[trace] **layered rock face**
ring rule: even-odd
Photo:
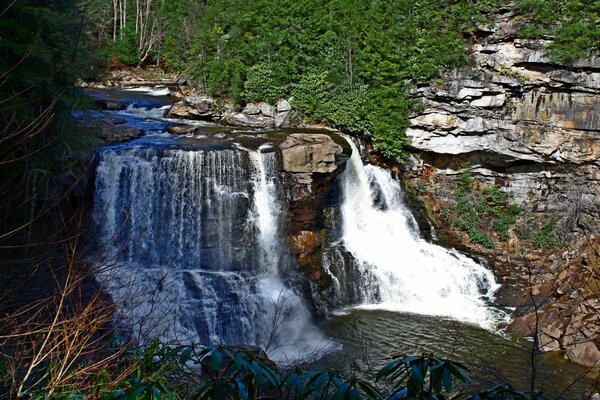
[[[450,72],[437,84],[419,85],[414,91],[414,96],[423,99],[423,110],[412,117],[407,135],[413,148],[424,153],[430,164],[437,168],[437,173],[449,173],[461,167],[469,167],[484,180],[492,181],[502,178],[516,202],[526,206],[535,203],[544,203],[551,208],[558,208],[561,202],[554,193],[565,191],[573,176],[582,181],[598,183],[600,176],[600,59],[583,60],[572,66],[559,65],[549,59],[544,50],[549,41],[516,39],[519,26],[512,11],[506,10],[499,18],[498,24],[473,46],[474,68]],[[590,198],[598,193],[594,189],[584,188],[581,196]]]
[[[518,40],[519,17],[509,8],[499,10],[495,26],[481,28],[472,50],[474,66],[449,72],[436,82],[418,84],[411,94],[422,102],[423,107],[411,117],[407,136],[414,154],[407,175],[415,186],[426,181],[429,185],[429,210],[439,216],[452,200],[449,190],[459,171],[467,169],[477,185],[496,185],[507,193],[510,201],[528,212],[557,222],[570,245],[556,254],[536,252],[528,248],[526,254],[516,254],[519,246],[510,243],[505,247],[489,251],[475,245],[463,236],[455,234],[452,240],[466,247],[509,265],[517,258],[525,259],[528,267],[535,266],[536,276],[533,286],[538,309],[544,310],[538,328],[542,347],[546,350],[563,349],[569,358],[582,364],[593,365],[600,357],[600,316],[598,281],[592,274],[584,274],[590,283],[564,284],[577,268],[594,270],[597,266],[583,261],[587,240],[597,234],[600,207],[600,59],[594,58],[579,61],[573,65],[561,65],[548,58],[545,50],[550,40]],[[532,335],[532,314],[519,318],[512,330],[524,335]],[[510,274],[527,280],[526,274],[513,264]],[[518,310],[524,314],[534,311],[526,300]],[[511,240],[518,240],[511,232]]]

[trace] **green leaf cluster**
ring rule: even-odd
[[[33,399],[82,399],[90,396],[104,400],[179,400],[183,399],[242,400],[269,398],[277,398],[294,400],[313,399],[333,400],[388,399],[442,400],[451,398],[468,400],[483,399],[522,399],[529,398],[525,394],[504,385],[477,394],[465,394],[464,390],[470,378],[466,367],[458,363],[434,357],[397,355],[374,375],[371,380],[362,378],[354,374],[349,375],[336,370],[313,371],[300,368],[281,369],[263,356],[247,348],[221,345],[212,346],[169,346],[154,340],[143,350],[129,352],[121,361],[122,365],[105,372],[91,388],[81,393],[72,387],[52,394],[43,393],[31,394]]]
[[[454,193],[454,204],[448,211],[447,216],[451,223],[466,232],[474,243],[490,249],[494,247],[494,240],[485,232],[494,231],[501,241],[509,240],[509,231],[516,223],[518,218],[523,212],[521,207],[508,201],[507,193],[497,186],[491,186],[485,187],[481,190],[476,190],[473,180],[467,171],[463,171],[457,178],[457,188]]]
[[[549,47],[548,52],[551,58],[562,63],[571,64],[584,57],[600,54],[600,1],[594,0],[585,1],[579,0],[519,0],[515,7],[521,12],[527,21],[520,32],[521,36],[527,38],[536,38],[553,37],[554,41]]]

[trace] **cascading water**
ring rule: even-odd
[[[293,267],[291,255],[279,241],[280,214],[282,210],[275,154],[249,150],[187,150],[152,147],[125,147],[103,150],[97,170],[94,218],[100,228],[99,239],[109,250],[111,262],[104,262],[103,272],[99,274],[118,307],[121,325],[133,329],[129,334],[150,337],[159,336],[166,340],[255,344],[266,348],[272,358],[280,361],[293,359],[326,343],[310,321],[310,314],[297,294],[285,285],[279,275]]]
[[[354,267],[358,269],[362,278],[359,287],[361,308],[381,308],[396,311],[445,316],[491,328],[496,324],[497,320],[490,308],[486,306],[485,298],[490,298],[498,287],[491,272],[471,259],[453,250],[449,250],[426,241],[419,237],[414,219],[404,203],[402,191],[398,182],[394,180],[389,172],[373,165],[363,165],[357,147],[349,139],[353,152],[342,178],[343,201],[342,208],[343,230],[343,247],[352,254]]]

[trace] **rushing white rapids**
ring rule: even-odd
[[[140,86],[138,87],[134,87],[126,88],[125,90],[133,92],[140,92],[154,96],[164,96],[168,95],[172,91],[167,87],[154,87],[144,86]]]
[[[419,236],[414,219],[404,203],[401,187],[388,171],[372,165],[363,165],[358,150],[352,141],[348,139],[353,149],[352,154],[343,177],[343,201],[342,210],[344,247],[352,254],[361,273],[374,277],[361,287],[364,303],[359,307],[384,309],[430,315],[446,316],[462,321],[474,323],[487,328],[493,328],[497,320],[492,309],[486,306],[485,298],[489,299],[498,287],[491,272],[473,260],[453,250],[449,250],[426,241]]]
[[[300,297],[284,283],[280,276],[294,267],[290,253],[281,241],[279,217],[282,205],[278,185],[278,169],[275,154],[249,150],[202,151],[126,146],[103,151],[97,168],[94,218],[100,228],[99,237],[111,256],[99,278],[103,281],[117,306],[122,325],[139,338],[160,336],[163,340],[254,344],[266,348],[271,358],[280,362],[293,361],[321,351],[329,344],[312,324],[309,311]]]

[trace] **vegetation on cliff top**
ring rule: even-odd
[[[504,0],[452,1],[427,0],[411,1],[393,0],[383,1],[334,0],[326,2],[313,0],[270,2],[266,1],[212,0],[202,2],[191,0],[173,0],[169,2],[114,0],[115,8],[103,0],[91,0],[90,5],[93,34],[112,62],[131,64],[154,62],[192,77],[195,84],[209,94],[229,97],[239,102],[264,101],[273,102],[280,97],[292,97],[296,108],[313,120],[329,122],[347,131],[366,135],[387,157],[401,157],[410,105],[406,92],[411,80],[428,80],[449,69],[468,63],[467,42],[478,26],[489,21],[500,6],[506,4]],[[549,49],[552,58],[569,63],[582,56],[599,53],[599,8],[598,1],[519,0],[515,6],[528,22],[521,31],[524,37],[556,36],[556,40]]]
[[[379,1],[337,0],[325,2],[314,0],[269,2],[265,0],[251,1],[212,0],[203,3],[189,0],[176,0],[154,4],[150,22],[142,23],[135,10],[120,16],[117,22],[99,16],[111,13],[96,0],[96,35],[110,58],[129,64],[154,61],[174,70],[186,72],[202,90],[213,95],[230,97],[239,102],[262,101],[273,102],[279,97],[290,98],[297,109],[314,121],[327,121],[347,131],[367,135],[386,156],[397,158],[401,156],[410,105],[406,95],[408,80],[432,78],[447,69],[464,65],[468,60],[465,40],[497,7],[499,0],[441,2],[437,0],[403,1]],[[140,27],[151,24],[156,43],[148,53],[149,40]],[[131,1],[128,9],[136,10]]]
[[[519,0],[516,5],[516,9],[523,13],[527,21],[520,34],[526,38],[537,38],[552,37],[553,41],[548,48],[550,57],[560,62],[570,64],[584,57],[600,54],[600,2],[592,0],[588,1],[574,0]]]

